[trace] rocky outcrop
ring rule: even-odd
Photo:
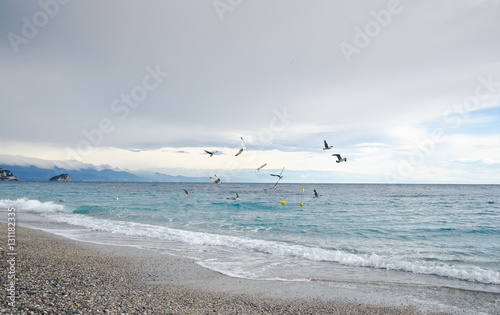
[[[0,181],[18,181],[19,179],[15,176],[8,170],[1,168],[0,169]]]
[[[50,181],[71,181],[70,177],[69,175],[64,173],[65,174],[61,174],[53,177],[48,180]]]

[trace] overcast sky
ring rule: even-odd
[[[79,162],[133,170],[156,170],[173,175],[210,176],[214,173],[230,181],[271,181],[268,173],[285,167],[290,182],[500,183],[500,2],[493,0],[402,1],[290,0],[101,1],[77,0],[0,1],[0,87],[2,120],[0,130],[0,163],[15,156],[66,162],[76,168]],[[347,162],[335,163],[334,152],[347,157]],[[240,136],[245,139],[246,151],[235,157],[241,146]],[[213,158],[204,153],[205,149],[219,151]],[[332,149],[323,151],[323,140],[327,140]],[[253,171],[264,163],[268,164],[259,174]]]

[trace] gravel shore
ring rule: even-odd
[[[5,289],[0,297],[2,301],[0,312],[8,314],[94,314],[106,313],[113,314],[418,314],[415,310],[408,308],[391,308],[340,302],[331,302],[307,299],[281,299],[257,297],[250,294],[211,292],[186,288],[187,287],[162,283],[154,284],[154,275],[144,272],[144,266],[140,259],[128,259],[108,251],[101,251],[85,244],[41,231],[16,227],[15,289],[16,293],[15,306],[10,306],[8,296]],[[0,224],[2,268],[1,277],[4,288],[8,286],[9,257],[7,245],[7,224]],[[169,265],[168,258],[161,257],[166,269]]]

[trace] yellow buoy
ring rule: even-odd
[[[285,205],[286,202],[283,200],[281,201],[281,205]]]
[[[302,208],[303,204],[301,201],[299,204]]]

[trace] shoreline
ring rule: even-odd
[[[409,306],[392,306],[372,304],[359,300],[350,301],[338,290],[317,294],[309,294],[302,289],[304,284],[267,281],[256,281],[229,277],[204,268],[187,259],[158,253],[142,249],[80,242],[42,231],[16,226],[16,258],[14,287],[16,292],[15,309],[8,305],[7,293],[2,294],[2,312],[16,312],[21,314],[40,313],[59,313],[162,314],[365,314],[421,314],[416,308]],[[6,287],[9,266],[7,254],[7,224],[0,223],[2,265],[2,281]],[[330,295],[336,292],[340,295]]]

